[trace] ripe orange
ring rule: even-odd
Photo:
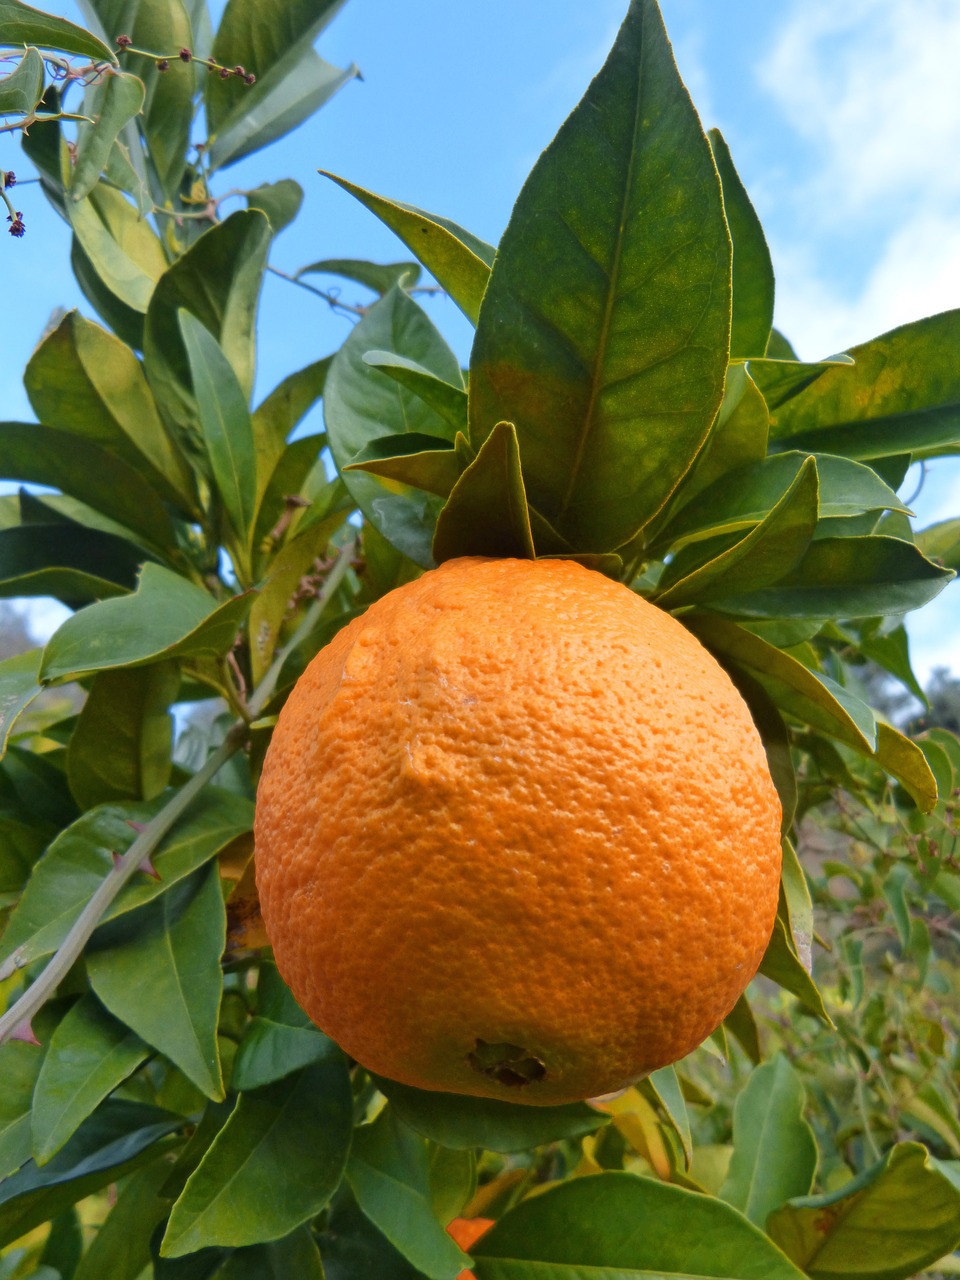
[[[625,588],[571,561],[457,559],[388,594],[340,632],[306,669],[280,716],[260,782],[255,830],[258,885],[265,924],[280,970],[307,1014],[365,1068],[413,1086],[536,1104],[553,1104],[605,1094],[685,1055],[717,1027],[755,974],[771,932],[778,899],[780,807],[757,731],[729,677],[682,624]]]

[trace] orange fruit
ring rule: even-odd
[[[264,921],[281,972],[307,1014],[365,1068],[413,1086],[535,1104],[556,1104],[612,1092],[691,1051],[730,1011],[760,964],[776,914],[780,864],[780,807],[758,733],[731,679],[682,624],[624,587],[571,561],[465,558],[451,561],[390,593],[345,627],[307,668],[280,715],[260,781],[255,828],[257,879]]]
[[[494,1220],[485,1218],[456,1218],[449,1223],[446,1229],[448,1233],[457,1245],[466,1252],[494,1225]],[[459,1273],[457,1280],[475,1280],[473,1271],[466,1269]]]

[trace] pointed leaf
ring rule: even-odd
[[[609,1118],[586,1104],[573,1104],[566,1106],[530,1107],[488,1099],[481,1099],[418,1089],[379,1077],[374,1077],[377,1087],[388,1099],[394,1111],[406,1124],[431,1140],[451,1149],[466,1150],[475,1148],[510,1153],[566,1138],[574,1138],[593,1132],[607,1123]]]
[[[82,124],[78,131],[76,162],[74,166],[70,183],[71,200],[78,201],[89,195],[107,164],[108,158],[120,131],[143,107],[145,92],[143,82],[134,75],[119,73],[106,75],[94,93],[89,109],[96,121],[94,125]]]
[[[44,1055],[42,1049],[24,1042],[11,1040],[0,1046],[0,1077],[5,1082],[0,1094],[0,1187],[7,1177],[25,1164],[31,1158],[31,1109],[33,1093]]]
[[[916,536],[917,545],[927,558],[952,569],[960,571],[960,517],[939,522],[919,531]]]
[[[67,619],[46,646],[40,677],[46,682],[118,667],[128,667],[181,657],[220,656],[228,652],[253,601],[252,593],[234,597],[219,606],[208,592],[161,566],[148,563],[144,566],[136,593],[92,606]]]
[[[937,782],[920,746],[891,726],[882,721],[878,721],[878,739],[875,759],[882,769],[900,781],[923,813],[930,813],[936,808],[938,797]]]
[[[292,179],[282,179],[276,182],[265,184],[247,193],[248,207],[258,208],[268,216],[274,236],[294,221],[302,206],[304,194],[301,186]]]
[[[326,436],[321,434],[302,437],[282,447],[264,481],[250,542],[251,551],[256,564],[256,557],[273,551],[275,544],[273,532],[287,518],[287,498],[305,500],[301,491],[326,444]],[[276,534],[276,543],[281,540],[288,527]],[[254,430],[257,431],[257,421],[254,415]],[[258,482],[263,478],[258,475]]]
[[[169,710],[180,688],[180,671],[176,663],[160,663],[140,668],[100,672],[94,680],[67,749],[67,774],[72,795],[84,810],[109,801],[151,799],[163,792],[170,778],[173,725]]]
[[[521,466],[516,430],[512,423],[500,423],[484,442],[476,456],[457,481],[438,519],[433,544],[433,554],[437,563],[460,556],[475,555],[502,557],[535,558],[536,554]]]
[[[713,155],[676,69],[655,0],[633,0],[608,61],[532,171],[518,199],[497,255],[482,307],[471,360],[470,444],[477,449],[502,419],[516,424],[530,502],[578,551],[612,551],[638,533],[664,505],[702,446],[722,399],[729,341],[731,249]]]
[[[789,930],[789,922],[785,913],[785,905],[782,897],[770,942],[760,966],[760,972],[797,997],[805,1008],[831,1028],[833,1023],[825,1007],[822,996],[813,979],[799,958]]]
[[[730,348],[731,358],[765,355],[772,327],[774,307],[774,274],[768,246],[758,217],[733,163],[728,146],[719,130],[711,129],[708,135],[721,180],[724,208],[733,244],[733,315]]]
[[[42,650],[31,650],[24,653],[12,656],[0,661],[0,759],[5,753],[9,736],[18,717],[41,691],[39,680],[39,668]]]
[[[476,324],[496,249],[447,219],[428,213],[413,206],[377,195],[324,170],[320,170],[382,220],[411,250],[472,323]]]
[[[325,1061],[305,1068],[296,1076],[241,1096],[236,1108],[194,1172],[173,1208],[161,1250],[163,1257],[178,1257],[215,1244],[246,1245],[281,1238],[322,1210],[340,1182],[346,1162],[352,1130],[352,1099],[346,1061],[333,1044]]]
[[[415,362],[392,352],[372,350],[365,353],[364,362],[383,371],[417,395],[443,418],[457,431],[467,432],[467,395],[461,379],[454,385],[441,379]]]
[[[324,1280],[324,1271],[320,1254],[309,1227],[303,1227],[273,1243],[257,1245],[234,1251],[222,1269],[216,1272],[216,1280],[294,1280]]]
[[[834,373],[841,379],[849,374],[854,364],[853,358],[844,353],[819,362],[801,362],[792,356],[777,357],[770,355],[762,359],[754,357],[750,359],[747,366],[750,374],[758,386],[770,410],[778,410],[782,405],[818,380],[827,373]],[[824,452],[831,452],[827,444],[817,446]]]
[[[33,1151],[38,1163],[43,1166],[61,1148],[110,1092],[125,1079],[146,1059],[150,1051],[137,1035],[105,1012],[92,995],[87,994],[73,1006],[59,1024],[49,1042],[34,1094],[32,1112]]]
[[[448,497],[464,469],[456,448],[446,439],[415,432],[405,434],[388,436],[372,441],[349,463],[344,467],[342,471],[360,470],[421,489],[444,498]]]
[[[95,61],[104,61],[115,65],[117,60],[112,50],[88,31],[62,18],[40,11],[17,0],[0,0],[0,45],[13,46],[32,44],[40,48],[89,57]]]
[[[905,1280],[947,1254],[960,1243],[960,1188],[943,1167],[918,1143],[899,1143],[877,1164],[832,1194],[793,1200],[771,1216],[768,1228],[773,1239],[815,1280],[833,1280],[869,1276],[871,1280]]]
[[[692,1157],[692,1138],[688,1112],[676,1070],[672,1065],[651,1073],[647,1080],[665,1111],[672,1126],[681,1142],[688,1168]]]
[[[75,234],[100,283],[99,287],[109,292],[122,306],[140,314],[146,312],[156,285],[168,264],[160,241],[149,224],[123,194],[100,181],[81,201],[66,200],[66,212]]]
[[[10,73],[0,79],[0,115],[31,115],[42,99],[44,88],[44,66],[43,61],[37,49],[30,47],[25,50],[20,60]],[[3,20],[3,9],[0,5],[0,24]]]
[[[159,71],[155,59],[128,54],[124,64],[144,81],[146,88],[146,99],[142,116],[138,121],[151,168],[168,198],[176,195],[183,173],[194,113],[195,68],[178,60],[170,59],[166,71]],[[132,38],[134,46],[146,50],[176,50],[182,47],[203,48],[194,38],[188,10],[180,0],[153,0],[148,4],[140,4],[125,13],[122,25]]]
[[[365,446],[388,433],[401,431],[422,433],[454,441],[455,429],[421,399],[378,370],[364,363],[367,350],[388,350],[412,360],[445,381],[455,384],[460,377],[458,360],[419,306],[403,291],[396,288],[372,306],[355,327],[331,363],[324,394],[324,411],[328,436],[335,463],[341,471]],[[440,499],[392,483],[389,487],[362,471],[349,471],[342,478],[366,518],[398,549],[425,568],[432,564],[431,545]]]
[[[73,1276],[74,1280],[136,1280],[151,1263],[150,1238],[155,1228],[169,1212],[169,1202],[159,1193],[170,1175],[169,1163],[161,1160],[148,1165],[126,1180],[107,1218],[99,1228]]]
[[[417,284],[421,275],[421,267],[414,261],[383,264],[353,259],[328,259],[315,262],[301,268],[296,273],[297,280],[308,274],[333,274],[359,283],[382,297],[395,285],[401,285],[408,290]]]
[[[430,1187],[430,1166],[428,1149],[423,1139],[400,1123],[388,1108],[371,1124],[360,1127],[355,1132],[346,1178],[362,1211],[412,1265],[432,1280],[455,1280],[469,1261],[445,1231],[433,1211]]]
[[[115,854],[125,853],[137,835],[130,822],[145,823],[162,807],[162,797],[152,802],[101,806],[78,819],[59,834],[36,865],[22,897],[9,918],[0,943],[0,962],[17,952],[25,965],[52,953],[60,945],[93,893],[113,867]],[[254,808],[246,798],[208,786],[160,845],[152,860],[158,879],[142,873],[129,882],[107,910],[105,920],[113,920],[155,899],[215,856],[230,843],[251,830]]]
[[[787,1059],[778,1053],[774,1058],[755,1069],[736,1101],[733,1124],[734,1149],[727,1177],[719,1193],[720,1197],[739,1210],[762,1229],[770,1213],[790,1198],[808,1194],[813,1183],[818,1161],[817,1145],[812,1129],[803,1117],[805,1094],[800,1078]]]
[[[224,1097],[217,1042],[217,1029],[222,987],[220,961],[225,943],[225,915],[218,870],[215,866],[179,883],[128,919],[100,931],[104,944],[86,952],[86,966],[93,991],[109,1012],[166,1056],[210,1098]],[[114,932],[118,941],[109,943]]]
[[[752,1224],[721,1201],[649,1178],[615,1172],[572,1179],[526,1200],[510,1211],[471,1248],[477,1280],[531,1280],[540,1274],[553,1280],[575,1280],[588,1274],[626,1280],[657,1280],[666,1274],[690,1280],[713,1277],[729,1280],[800,1280],[802,1273]]]
[[[178,313],[181,333],[187,354],[201,428],[215,485],[239,543],[245,547],[252,529],[257,494],[256,455],[252,425],[245,395],[230,364],[217,341],[191,313],[181,309]]]
[[[127,541],[90,529],[77,528],[59,522],[46,525],[29,524],[0,531],[0,595],[8,597],[51,596],[74,608],[133,590],[145,553]]]

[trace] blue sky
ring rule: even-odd
[[[721,127],[769,235],[778,280],[777,321],[805,357],[826,355],[912,319],[960,305],[960,9],[955,0],[791,0],[660,0],[677,59],[706,126]],[[315,171],[326,167],[370,188],[452,217],[486,239],[498,240],[525,175],[604,59],[626,7],[625,0],[457,0],[350,0],[317,46],[332,63],[357,63],[364,73],[293,137],[223,173],[221,190],[294,176],[307,191],[301,218],[277,242],[273,261],[285,271],[327,257],[398,258],[405,251],[376,220]],[[29,415],[19,375],[52,307],[82,305],[68,266],[68,236],[33,186],[18,193],[29,231],[23,241],[2,243],[6,306],[2,351],[5,418]],[[286,373],[338,345],[349,322],[300,290],[271,278],[264,292],[258,384],[263,393]],[[938,662],[960,669],[960,587],[952,586],[911,622],[916,667],[923,673]],[[947,463],[934,469],[916,505],[921,524],[960,513],[960,468]],[[451,303],[432,301],[430,312],[463,358],[469,350],[470,331]],[[9,134],[0,137],[0,165],[27,173]],[[344,299],[361,295],[345,284]]]

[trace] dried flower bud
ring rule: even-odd
[[[15,171],[0,171],[0,188],[6,189],[14,187],[17,181]]]
[[[124,34],[122,34],[115,38],[115,43],[119,48],[124,49],[130,47],[132,43],[131,37]]]
[[[229,68],[225,67],[219,67],[219,75],[221,79],[226,79],[230,77],[232,73]]]
[[[248,73],[244,76],[244,80],[247,85],[252,85],[256,83],[256,78],[255,74],[251,72],[252,73]]]
[[[169,68],[170,64],[168,59],[164,58],[161,58],[156,61],[156,67],[159,72],[166,72]]]
[[[25,233],[25,226],[22,216],[22,212],[18,211],[13,215],[7,216],[7,221],[11,223],[9,229],[9,233],[16,238],[22,238]]]
[[[242,65],[238,64],[234,68],[234,73],[239,77],[243,78],[246,74],[245,68]]]
[[[191,62],[193,57],[192,52],[189,48],[184,47],[180,49],[178,55],[181,61],[187,63]]]

